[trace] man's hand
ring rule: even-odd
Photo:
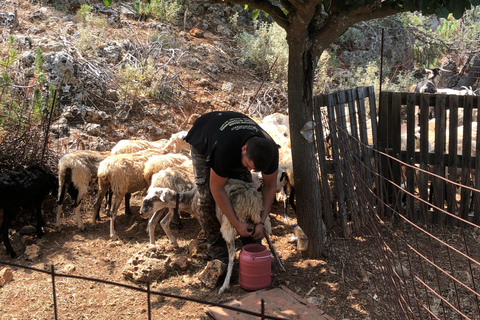
[[[255,225],[255,229],[253,234],[252,237],[256,240],[262,239],[264,236],[264,225],[263,225],[260,223]]]
[[[238,233],[241,237],[250,237],[254,231],[255,229],[253,225],[243,222],[239,222],[237,226],[235,226],[236,229]]]

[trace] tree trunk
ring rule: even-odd
[[[288,103],[294,176],[298,223],[309,239],[308,247],[304,254],[310,258],[320,258],[323,252],[324,232],[322,225],[321,193],[318,179],[315,146],[313,142],[308,142],[301,133],[303,126],[308,122],[313,120],[313,80],[315,65],[312,56],[312,46],[307,35],[299,37],[297,33],[294,37],[287,37],[289,44],[288,91]]]

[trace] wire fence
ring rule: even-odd
[[[152,320],[152,304],[151,302],[152,296],[159,296],[192,302],[204,305],[220,307],[226,309],[232,310],[240,313],[249,315],[263,319],[284,320],[288,318],[274,316],[265,314],[265,303],[264,299],[260,299],[260,312],[255,312],[227,305],[215,303],[194,298],[153,291],[150,288],[150,284],[148,281],[145,288],[99,279],[73,275],[60,273],[57,273],[53,265],[50,266],[50,270],[44,270],[27,266],[0,261],[0,264],[7,265],[13,267],[20,268],[50,275],[52,282],[52,294],[53,300],[54,318],[58,319],[57,299],[56,280],[58,278],[70,278],[100,283],[120,287],[139,292],[144,293],[147,295],[146,299],[148,308],[147,309],[147,316],[149,320]]]
[[[323,176],[329,178],[329,183],[323,184],[331,190],[324,199],[330,209],[330,223],[326,222],[331,232],[348,237],[361,235],[375,238],[374,258],[383,275],[388,288],[390,304],[395,310],[395,319],[480,319],[479,285],[480,259],[480,229],[476,218],[479,214],[477,205],[467,206],[467,202],[477,199],[479,192],[469,177],[477,175],[472,166],[460,168],[462,179],[451,180],[446,173],[451,163],[440,159],[443,153],[429,153],[425,139],[416,155],[413,136],[404,146],[400,147],[400,136],[391,133],[400,128],[401,114],[396,115],[397,123],[385,116],[385,111],[390,117],[395,110],[412,115],[414,111],[400,108],[402,99],[397,99],[398,109],[388,105],[380,105],[379,116],[380,120],[378,134],[374,132],[377,118],[367,119],[368,110],[361,110],[365,105],[372,106],[373,99],[369,98],[370,88],[358,88],[322,97],[320,101],[330,103],[330,112],[322,117],[323,131],[331,135],[331,158],[326,157]],[[423,101],[421,109],[430,104],[425,96],[407,97],[412,109],[416,101]],[[403,155],[406,146],[412,156],[405,161]],[[392,139],[398,141],[398,149],[392,148]],[[463,157],[472,153],[464,146]],[[467,98],[471,105],[477,105],[477,100]],[[437,117],[446,116],[445,112],[438,110]],[[424,157],[418,157],[424,147]],[[462,121],[468,121],[468,114]],[[466,113],[473,110],[467,107]],[[358,100],[367,100],[363,104]],[[417,162],[421,158],[426,162]],[[453,109],[447,104],[446,109]],[[439,104],[445,106],[445,101]]]

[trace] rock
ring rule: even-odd
[[[13,279],[13,273],[9,266],[6,267],[0,270],[0,287],[4,286],[7,283]]]
[[[203,38],[204,36],[204,35],[203,31],[197,28],[194,28],[190,30],[189,33],[191,36],[199,38]]]
[[[87,134],[95,136],[99,136],[102,134],[101,129],[101,125],[94,123],[87,123],[85,127],[85,130]]]
[[[149,282],[160,279],[165,279],[170,268],[170,257],[164,254],[160,247],[152,245],[149,245],[137,253],[128,261],[123,270],[122,273],[125,278],[140,282]]]
[[[27,246],[25,250],[25,258],[28,260],[33,261],[37,259],[39,255],[40,251],[40,247],[36,245],[32,244],[34,245]]]
[[[205,241],[199,240],[198,239],[191,241],[188,245],[188,251],[191,257],[196,258],[206,258],[207,255],[204,253],[206,248],[206,244]]]
[[[44,54],[44,70],[48,75],[48,79],[49,83],[59,88],[63,83],[69,83],[73,78],[75,74],[74,62],[71,56],[62,50],[61,52],[52,52]]]
[[[71,264],[68,264],[64,266],[63,271],[64,273],[71,274],[74,270],[75,272],[76,268],[75,265]]]
[[[201,282],[206,286],[211,289],[215,288],[220,278],[225,272],[227,267],[224,263],[219,260],[212,260],[207,263],[207,265],[204,270],[200,273],[198,277]]]
[[[179,256],[172,261],[172,266],[176,269],[181,271],[185,271],[188,269],[191,262],[192,261],[188,258],[184,256]]]
[[[227,82],[222,85],[222,89],[223,91],[232,92],[234,87],[233,83],[229,82]]]

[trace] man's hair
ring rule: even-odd
[[[266,170],[271,162],[274,155],[274,149],[276,145],[272,140],[264,138],[258,137],[253,137],[248,139],[246,143],[247,148],[246,152],[246,156],[251,160],[252,160],[255,167],[254,170],[262,172]]]

